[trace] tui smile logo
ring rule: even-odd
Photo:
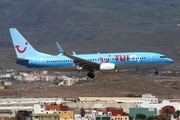
[[[24,53],[26,51],[26,47],[22,50],[19,49],[19,47],[21,46],[17,45],[15,47],[19,53]],[[28,45],[28,42],[26,42],[25,45]]]
[[[111,56],[109,54],[107,59],[103,59],[103,57],[99,57],[100,62],[103,63],[108,63]],[[105,61],[104,62],[104,60],[105,60]]]

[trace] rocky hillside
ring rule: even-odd
[[[12,68],[17,69],[26,69],[15,65],[15,62],[4,57],[5,54],[15,54],[13,48],[12,42],[8,30],[11,27],[16,27],[29,41],[35,48],[41,51],[54,54],[58,54],[58,51],[54,42],[58,41],[66,51],[71,52],[72,50],[78,53],[82,53],[107,52],[142,51],[150,51],[162,53],[175,60],[174,66],[178,65],[180,61],[179,50],[180,52],[180,40],[179,42],[180,34],[180,0],[175,0],[171,1],[167,0],[160,0],[156,1],[152,0],[145,1],[141,0],[136,1],[132,0],[102,0],[75,0],[77,1],[69,0],[43,0],[39,1],[35,0],[0,0],[0,33],[1,31],[0,40],[0,66],[4,69],[8,69]]]

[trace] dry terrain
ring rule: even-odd
[[[121,73],[122,74],[109,74],[97,75],[95,79],[91,81],[87,82],[81,82],[77,84],[70,86],[60,86],[53,84],[49,82],[37,82],[27,83],[21,82],[17,84],[14,84],[11,86],[6,87],[6,89],[2,91],[0,91],[0,97],[2,98],[17,97],[51,97],[76,98],[80,96],[96,96],[100,97],[101,96],[116,97],[127,96],[131,94],[137,96],[148,93],[152,94],[160,98],[180,98],[180,89],[179,91],[180,85],[180,78],[178,77],[167,76],[141,75],[129,75]]]

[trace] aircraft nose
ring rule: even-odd
[[[175,63],[173,62],[175,61],[170,58],[168,58],[167,61],[167,63]]]

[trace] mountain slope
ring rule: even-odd
[[[179,15],[180,17],[180,2],[176,0],[171,1],[167,0],[161,0],[157,1],[151,0],[146,1],[142,0],[135,1],[131,0],[111,0],[113,1],[105,0],[102,1],[98,0],[78,0],[74,1],[70,0],[43,0],[39,1],[35,0],[0,0],[0,30],[1,34],[0,39],[0,47],[2,66],[5,69],[11,68],[16,65],[11,60],[7,60],[4,56],[6,54],[14,54],[14,52],[10,36],[8,30],[11,27],[16,27],[29,41],[35,48],[41,51],[54,54],[59,54],[55,45],[56,40],[61,44],[63,48],[69,52],[72,50],[78,53],[107,52],[142,51],[150,51],[163,53],[172,58],[175,59],[176,63],[179,63],[179,48],[180,44],[179,39],[180,37],[178,24],[180,24]],[[25,68],[20,67],[21,69]]]

